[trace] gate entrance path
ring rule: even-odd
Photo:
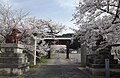
[[[49,58],[48,63],[47,63],[43,65],[42,65],[36,70],[34,72],[28,73],[25,75],[25,78],[91,78],[88,74],[84,72],[79,69],[80,65],[81,64],[77,64],[74,60],[62,58],[66,56],[65,55],[64,53],[57,53],[53,56],[54,57],[50,59]]]

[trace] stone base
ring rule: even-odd
[[[22,75],[24,72],[29,70],[28,66],[27,68],[22,69],[14,68],[0,68],[0,76],[13,76]]]
[[[86,67],[89,72],[94,76],[104,76],[105,78],[105,72],[106,74],[105,68],[96,68]],[[110,77],[120,77],[120,69],[110,69]]]
[[[24,46],[20,44],[12,43],[3,43],[5,44],[0,44],[1,51],[0,56],[0,76],[15,75],[20,75],[24,73],[24,72],[28,70],[28,59],[25,52],[24,54],[23,52]]]

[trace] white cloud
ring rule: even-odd
[[[76,4],[76,2],[77,4],[79,0],[56,0],[60,5],[62,7],[74,7]]]

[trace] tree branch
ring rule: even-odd
[[[115,16],[115,17],[112,22],[112,24],[115,24],[115,20],[120,17],[118,15],[118,14],[120,6],[120,0],[119,1],[117,9]]]
[[[106,11],[108,10],[102,9],[100,7],[97,9],[99,9],[107,13],[113,15],[117,15],[111,12]],[[119,17],[118,14],[117,17]]]

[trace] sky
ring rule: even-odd
[[[72,33],[72,30],[69,29],[69,27],[73,28],[77,28],[73,23],[73,21],[71,21],[73,17],[72,16],[73,13],[75,13],[75,6],[78,2],[80,0],[0,0],[0,2],[4,2],[7,3],[5,2],[12,4],[15,9],[23,9],[23,11],[28,12],[29,12],[31,16],[36,16],[37,18],[44,19],[52,19],[54,22],[59,23],[63,23],[61,24],[66,25],[66,29],[68,30],[64,30],[61,34],[66,33]]]

